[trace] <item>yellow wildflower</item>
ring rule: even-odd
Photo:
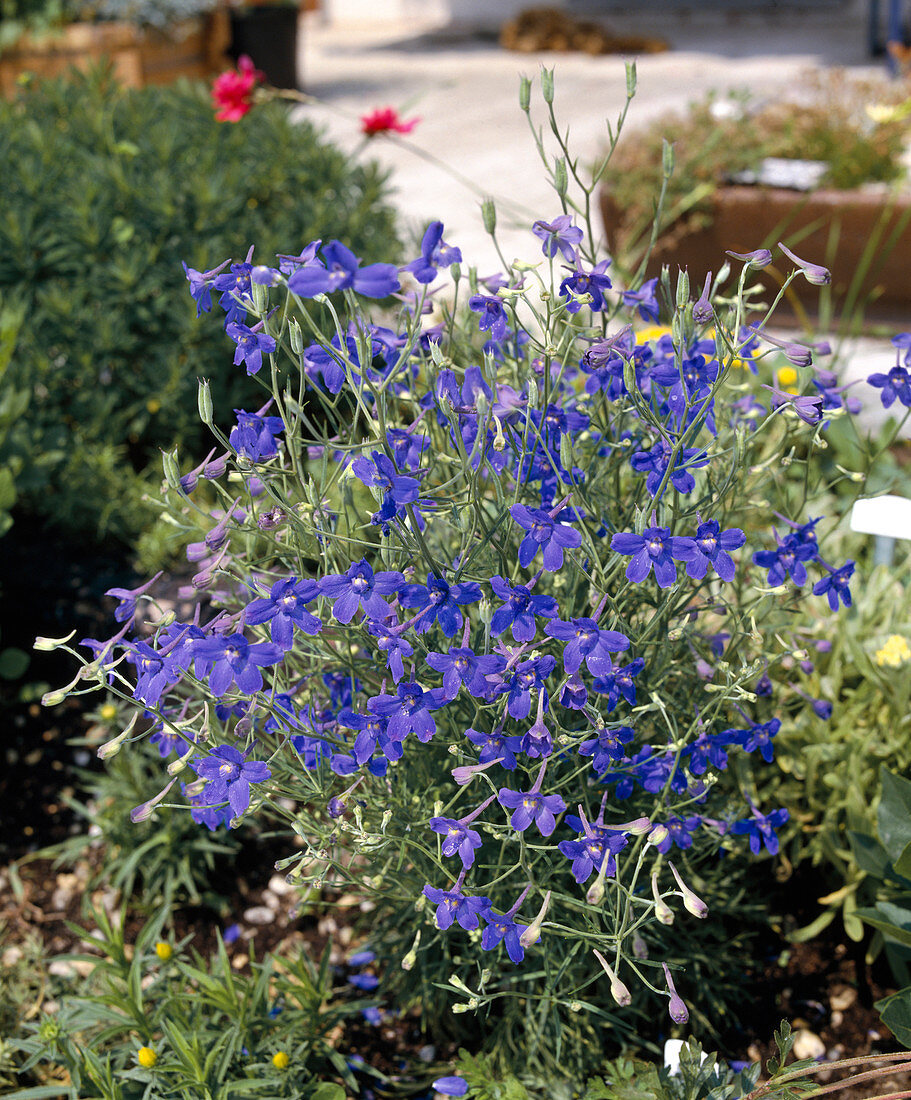
[[[290,1062],[290,1059],[287,1053],[283,1051],[279,1051],[272,1058],[273,1065],[278,1069],[283,1069],[287,1068]]]
[[[904,662],[911,660],[911,648],[904,637],[894,633],[886,641],[883,647],[875,653],[875,659],[878,666],[887,666],[898,669]]]
[[[145,1068],[152,1068],[156,1064],[158,1056],[152,1048],[146,1046],[142,1046],[137,1053],[137,1059],[140,1065]]]

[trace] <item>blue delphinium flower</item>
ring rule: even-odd
[[[351,469],[364,484],[382,490],[386,502],[393,502],[393,515],[397,509],[417,500],[421,483],[415,478],[398,473],[392,460],[382,452],[374,450],[369,458],[362,456],[355,458],[351,463]]]
[[[470,728],[465,731],[465,735],[471,743],[480,748],[479,763],[484,764],[499,760],[502,767],[506,770],[514,770],[517,765],[515,753],[520,751],[522,738],[515,735],[511,736],[503,734],[502,727],[490,733],[486,733]]]
[[[463,262],[460,250],[447,244],[443,239],[443,223],[439,221],[432,221],[423,235],[421,246],[421,256],[408,264],[402,269],[410,272],[417,282],[425,285],[434,281],[438,273],[437,268]]]
[[[519,547],[519,564],[526,569],[541,549],[544,569],[551,572],[559,570],[563,566],[564,549],[574,549],[581,546],[581,534],[566,523],[556,520],[549,512],[539,508],[531,508],[521,504],[510,506],[510,513],[516,523],[527,531]]]
[[[563,214],[554,218],[552,222],[538,220],[533,223],[532,231],[542,242],[542,252],[549,258],[554,258],[559,251],[566,261],[574,264],[576,260],[576,249],[583,239],[583,230],[572,224],[572,215]]]
[[[250,328],[240,322],[231,322],[226,327],[226,333],[237,345],[234,357],[234,366],[244,361],[247,375],[255,375],[263,366],[262,357],[263,353],[272,354],[276,349],[276,343],[274,338],[264,333],[257,331],[258,326]]]
[[[834,611],[838,609],[840,598],[845,607],[850,607],[852,603],[852,598],[849,586],[850,579],[855,571],[855,561],[849,560],[846,564],[839,568],[830,572],[827,576],[815,583],[812,590],[815,595],[826,595],[831,609]]]
[[[575,673],[584,661],[592,675],[601,676],[611,672],[612,666],[611,654],[629,650],[630,640],[620,632],[600,629],[592,618],[576,618],[566,622],[560,620],[550,621],[545,628],[546,634],[565,643],[563,654],[564,668],[567,673]]]
[[[787,575],[799,587],[806,583],[807,577],[805,562],[815,559],[818,553],[816,542],[803,539],[795,532],[791,532],[780,541],[774,550],[758,551],[753,554],[753,563],[768,570],[768,583],[773,586],[784,584]]]
[[[430,629],[434,622],[438,622],[446,637],[453,637],[463,625],[463,618],[459,606],[479,601],[482,595],[480,587],[476,582],[465,582],[450,586],[444,578],[428,575],[427,585],[413,584],[403,585],[399,591],[399,599],[402,606],[411,609],[421,609],[421,613],[414,619],[414,628],[421,634]]]
[[[524,960],[524,948],[520,941],[521,935],[527,926],[516,923],[510,914],[498,914],[489,905],[481,915],[487,923],[482,934],[481,943],[482,950],[491,950],[503,942],[510,960],[517,964]]]
[[[533,594],[529,587],[522,585],[513,586],[501,576],[496,575],[490,578],[490,584],[496,596],[507,602],[494,611],[490,626],[492,636],[497,637],[510,627],[516,642],[529,642],[534,639],[537,631],[534,617],[553,618],[560,612],[555,598],[549,595]]]
[[[322,293],[328,294],[340,290],[352,289],[356,292],[370,298],[385,298],[400,288],[396,266],[386,263],[374,263],[361,268],[358,259],[351,250],[336,239],[322,247],[321,254],[325,266],[309,263],[300,267],[291,274],[288,281],[289,290],[303,298],[311,298]]]
[[[592,764],[595,774],[599,776],[607,772],[616,763],[624,759],[625,755],[624,746],[630,743],[635,737],[635,731],[629,726],[599,729],[595,738],[584,741],[578,748],[580,756],[593,756]]]
[[[385,654],[387,665],[393,676],[393,680],[396,684],[404,677],[404,660],[413,656],[414,651],[412,646],[402,637],[400,629],[396,627],[394,616],[390,616],[387,621],[369,620],[366,625],[368,632],[377,639],[378,648]]]
[[[113,613],[114,620],[120,623],[132,621],[135,613],[138,598],[146,593],[161,576],[163,572],[159,572],[144,584],[134,589],[126,589],[117,587],[106,590],[105,595],[117,598],[119,602]]]
[[[544,682],[553,670],[557,660],[552,656],[546,655],[521,661],[511,668],[498,675],[500,682],[498,686],[491,677],[491,692],[507,695],[507,709],[511,717],[518,719],[527,717],[531,708],[531,692],[537,689],[545,693]]]
[[[333,616],[339,623],[348,624],[360,608],[370,619],[381,619],[391,613],[391,608],[383,597],[397,591],[404,583],[404,576],[398,571],[382,571],[375,574],[367,561],[363,559],[352,564],[345,574],[328,574],[318,581],[321,594],[334,602]]]
[[[464,895],[461,891],[466,872],[464,868],[459,877],[450,890],[442,890],[426,884],[421,892],[436,906],[436,921],[438,929],[447,930],[455,921],[467,932],[479,928],[479,914],[490,905],[490,899],[483,896],[472,897]]]
[[[533,787],[529,791],[518,792],[505,787],[500,789],[497,795],[498,800],[504,808],[513,810],[510,820],[511,827],[520,833],[534,822],[543,837],[550,836],[556,826],[556,816],[566,809],[565,801],[558,795],[541,795],[540,790],[546,767],[546,760],[542,765]]]
[[[699,524],[694,539],[696,554],[686,565],[687,575],[694,579],[703,579],[710,564],[719,577],[726,582],[732,581],[735,574],[735,564],[728,551],[738,549],[745,544],[745,536],[742,530],[734,528],[721,531],[718,521],[710,520]]]
[[[490,331],[491,338],[495,341],[502,341],[507,334],[507,320],[503,304],[503,300],[495,296],[477,294],[469,298],[469,307],[473,312],[480,313],[479,324],[480,331]]]
[[[186,263],[182,265],[186,276],[190,284],[190,293],[197,306],[197,318],[204,312],[209,312],[212,306],[211,297],[211,290],[215,277],[220,274],[230,261],[226,260],[217,268],[202,272],[188,267]]]
[[[229,443],[239,457],[244,457],[255,463],[262,462],[276,455],[278,450],[275,436],[284,430],[284,423],[281,417],[265,416],[234,409],[238,422],[229,435]]]
[[[261,690],[264,684],[260,668],[275,665],[283,660],[286,651],[276,643],[250,643],[241,632],[226,636],[210,636],[194,641],[192,651],[198,667],[201,662],[209,669],[207,676],[212,693],[216,696],[224,695],[234,683],[244,693],[251,694]]]
[[[589,308],[593,311],[599,311],[605,308],[606,303],[603,292],[612,287],[611,280],[605,273],[611,262],[608,258],[600,262],[588,272],[578,269],[573,270],[561,283],[559,290],[560,295],[566,299],[566,309],[568,313],[577,313],[583,305],[577,298],[586,294],[590,296]]]
[[[592,873],[599,872],[606,857],[605,876],[613,876],[617,870],[614,856],[628,845],[628,837],[624,832],[605,827],[601,818],[592,824],[574,815],[567,815],[564,823],[582,834],[577,840],[560,842],[557,847],[563,855],[572,861],[572,872],[576,882],[580,884],[587,881]]]
[[[220,293],[219,304],[226,314],[225,323],[241,322],[246,318],[247,308],[252,307],[251,278],[253,267],[251,261],[254,248],[250,247],[245,262],[231,264],[229,271],[217,275],[212,281],[212,288]]]
[[[774,757],[774,749],[772,740],[782,727],[779,719],[773,718],[767,722],[751,724],[747,731],[742,731],[744,736],[743,744],[745,751],[749,753],[758,749],[765,763],[771,763]]]
[[[658,851],[665,855],[674,845],[683,851],[692,847],[693,843],[692,835],[702,823],[701,817],[694,815],[684,818],[675,816],[668,819],[663,823],[668,835],[656,845]]]
[[[658,278],[653,278],[643,283],[638,291],[623,291],[622,296],[623,304],[630,309],[636,308],[642,320],[655,324],[659,323],[659,304],[657,298],[657,292]]]
[[[447,700],[455,699],[463,684],[471,695],[479,698],[491,691],[487,677],[502,671],[506,663],[504,658],[498,654],[478,655],[469,647],[452,647],[446,654],[434,651],[429,652],[425,658],[426,663],[436,671],[443,674],[443,690]]]
[[[465,869],[470,869],[474,862],[476,852],[482,845],[480,834],[468,826],[497,796],[491,795],[478,807],[468,815],[460,819],[433,817],[430,821],[431,830],[444,836],[441,847],[442,854],[448,857],[458,854]]]
[[[751,818],[734,822],[730,828],[730,832],[736,835],[745,835],[749,837],[749,843],[751,851],[754,855],[758,855],[764,845],[772,856],[779,852],[779,843],[775,831],[783,826],[789,819],[789,811],[784,808],[777,809],[766,815],[762,814],[753,806],[753,814]]]
[[[637,658],[625,665],[616,667],[605,675],[597,677],[593,682],[593,690],[597,693],[607,695],[607,711],[615,709],[621,697],[633,707],[636,703],[636,691],[635,678],[643,670],[645,663],[643,658]]]
[[[318,598],[320,591],[318,583],[311,579],[300,580],[293,576],[275,582],[271,587],[269,596],[253,600],[245,610],[246,622],[250,625],[258,625],[269,621],[271,625],[271,640],[286,651],[292,649],[294,627],[311,636],[319,633],[322,627],[322,621],[305,609],[307,604]]]
[[[271,777],[271,771],[264,761],[248,761],[241,752],[232,746],[223,745],[216,748],[205,758],[193,763],[194,770],[202,778],[208,781],[203,793],[208,803],[213,804],[227,801],[234,816],[238,816],[247,810],[250,801],[251,785],[265,781]]]
[[[420,742],[428,742],[436,731],[436,724],[430,712],[444,705],[446,700],[438,690],[427,691],[417,682],[397,683],[395,694],[382,693],[372,698],[372,709],[377,715],[388,718],[387,732],[390,738],[401,741],[412,731]]]
[[[630,457],[630,466],[639,473],[647,473],[646,490],[653,495],[657,493],[670,466],[674,447],[660,438],[652,446],[650,450],[639,450]],[[709,459],[706,452],[698,448],[683,448],[677,456],[670,474],[669,481],[680,494],[687,495],[695,488],[695,480],[691,471],[708,465]]]
[[[611,537],[611,549],[623,556],[632,556],[626,571],[626,578],[633,583],[642,583],[653,569],[659,587],[668,588],[677,581],[676,561],[690,562],[697,552],[692,538],[671,535],[669,527],[649,527],[641,534],[618,532]]]

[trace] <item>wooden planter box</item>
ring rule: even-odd
[[[63,75],[72,67],[82,71],[108,58],[113,65],[116,78],[127,87],[169,83],[181,76],[206,79],[225,66],[224,55],[229,36],[225,13],[217,11],[210,16],[177,24],[168,34],[120,22],[71,24],[52,35],[36,38],[25,36],[14,50],[0,55],[0,95],[13,97],[19,78],[27,73],[43,78]]]
[[[687,269],[700,288],[706,271],[716,272],[725,260],[725,250],[745,252],[762,247],[770,247],[777,258],[772,266],[756,274],[773,298],[792,263],[775,251],[775,242],[782,241],[802,258],[831,267],[832,287],[836,310],[849,293],[855,306],[865,302],[864,317],[875,320],[897,321],[907,327],[911,305],[911,279],[908,275],[911,250],[911,194],[901,193],[897,198],[875,188],[850,191],[819,190],[809,193],[767,187],[734,185],[720,188],[714,198],[710,226],[689,233],[673,228],[659,239],[648,264],[647,277],[658,275],[663,264]],[[609,194],[602,190],[600,200],[609,249],[615,249],[623,218]],[[812,313],[819,302],[819,289],[800,277],[790,285],[802,306]]]

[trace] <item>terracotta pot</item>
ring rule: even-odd
[[[722,186],[713,197],[710,225],[692,232],[674,226],[660,238],[648,264],[647,278],[658,274],[663,264],[687,269],[699,283],[708,270],[717,271],[725,259],[725,250],[743,252],[784,242],[799,256],[831,268],[834,303],[862,305],[865,318],[897,321],[907,326],[911,304],[911,281],[908,277],[908,256],[911,251],[911,193],[894,196],[875,188],[846,191],[820,190],[809,193],[755,186]],[[623,217],[607,191],[601,191],[600,202],[609,248],[616,248]],[[792,264],[783,258],[757,276],[774,296]],[[819,304],[819,289],[800,277],[791,286],[802,307],[812,312]]]
[[[57,33],[39,37],[24,36],[13,50],[0,55],[0,92],[7,97],[14,96],[20,76],[26,73],[45,78],[63,75],[71,68],[85,70],[107,58],[111,61],[117,79],[127,87],[141,87],[147,84],[168,83],[182,76],[206,79],[222,66],[225,38],[224,31],[218,44],[218,18],[213,17],[190,20],[178,24],[168,33],[142,28],[123,22],[69,24]]]

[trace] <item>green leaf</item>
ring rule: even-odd
[[[876,1002],[874,1006],[880,1013],[882,1020],[893,1034],[899,1043],[907,1049],[911,1049],[911,987],[907,987],[893,995]]]
[[[888,854],[880,842],[874,837],[857,832],[849,832],[848,837],[853,855],[860,869],[878,879],[884,879],[890,861]]]
[[[900,907],[888,902],[881,902],[874,908],[861,908],[857,910],[855,915],[873,927],[877,928],[886,935],[900,943],[911,946],[911,911]]]
[[[346,1096],[345,1090],[337,1084],[329,1082],[322,1082],[312,1094],[311,1100],[345,1100]]]
[[[895,862],[894,867],[896,873],[906,878],[911,878],[911,841],[905,847],[899,857]]]
[[[880,769],[880,778],[882,793],[878,814],[879,837],[893,861],[898,863],[911,841],[911,781],[894,775],[884,765]]]

